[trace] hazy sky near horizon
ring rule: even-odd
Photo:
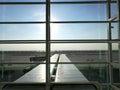
[[[51,5],[51,21],[101,21],[106,21],[107,17],[106,12],[106,4],[83,4],[84,5],[78,4],[73,4],[69,5],[61,4],[53,4],[55,5]],[[106,23],[102,24],[98,23],[94,23],[88,24],[89,23],[79,24],[55,24],[51,23],[51,39],[57,39],[55,40],[66,39],[83,39],[81,40],[90,39],[107,39],[107,25]],[[32,22],[37,21],[45,21],[45,14],[46,16],[45,9],[45,5],[0,5],[0,21],[6,22],[7,21],[21,21],[19,22],[30,21]],[[46,35],[45,34],[45,24],[0,24],[0,29],[1,31],[0,36],[0,40],[45,40]],[[116,24],[112,24],[114,27],[112,31],[112,36],[115,40],[117,37],[117,26]],[[116,11],[115,4],[114,4],[110,6],[112,7],[112,8],[111,13],[112,11],[112,16],[116,15]],[[0,0],[1,1],[26,1],[24,0]],[[104,45],[101,44],[101,49],[104,49]],[[78,49],[74,47],[72,47],[70,48],[76,49]],[[34,1],[32,0],[25,0],[28,1]],[[34,0],[37,1],[41,1],[39,0]],[[54,1],[58,1],[56,0],[51,0]],[[72,1],[70,0],[65,0],[68,1]],[[80,0],[75,0],[78,1],[82,1]],[[91,48],[92,50],[92,46],[90,46]],[[80,47],[82,46],[77,45]],[[23,45],[22,48],[24,48]],[[62,45],[61,48],[63,48]],[[86,47],[82,48],[85,49],[85,48]],[[40,0],[43,1],[45,0]]]

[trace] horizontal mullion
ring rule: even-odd
[[[47,41],[43,40],[0,40],[0,44],[23,44],[26,43],[24,44],[37,43],[45,43]]]
[[[56,84],[55,85],[57,84],[62,85],[60,84],[69,85],[73,84],[84,85],[91,85],[96,86],[94,85],[99,85],[99,82],[95,81],[83,82],[85,81],[81,82],[50,82],[51,86],[52,85]]]
[[[49,64],[109,64],[109,62],[52,62]]]
[[[50,62],[50,64],[109,64],[109,62]],[[46,64],[46,62],[39,62],[35,63],[34,61],[34,63],[28,62],[0,62],[0,64],[4,64],[2,65],[9,64]]]
[[[100,39],[96,40],[51,40],[51,43],[107,43],[111,42],[112,43],[116,42],[120,42],[119,38],[117,41],[117,39],[115,40],[105,40],[107,39],[103,40],[98,40]]]
[[[64,23],[62,24],[67,23],[65,24],[69,23],[67,24],[72,23],[74,23],[72,24],[77,23],[109,23],[110,21],[52,21],[49,23],[60,23],[60,24]],[[12,22],[7,21],[5,22],[0,22],[0,24],[35,24],[46,23],[46,21],[20,21],[22,22],[18,21],[20,22],[16,21],[17,22],[11,21]],[[112,23],[116,23],[118,21],[111,21],[111,24]]]
[[[112,83],[115,85],[120,85],[119,81],[118,83]]]
[[[37,22],[26,21],[16,22],[12,21],[14,22],[10,21],[12,22],[0,22],[0,24],[40,24],[47,23],[44,21],[38,22],[36,21]]]
[[[45,85],[47,83],[43,82],[9,82],[11,81],[7,82],[8,81],[4,82],[0,82],[1,85],[8,85],[6,84],[13,85],[24,85],[22,84],[26,85],[29,84],[30,85],[34,85],[38,84],[41,85],[39,84],[43,85],[41,84]]]
[[[27,5],[34,4],[46,4],[46,2],[0,2],[0,5],[12,5],[23,4]]]
[[[61,2],[57,1],[59,2],[56,1],[55,2],[51,2],[51,4],[104,4],[108,2],[106,1],[67,1]],[[116,3],[116,1],[112,1],[109,3]]]
[[[38,62],[40,63],[36,62],[38,63],[32,62],[0,62],[0,64],[4,65],[9,64],[46,64],[46,62]]]
[[[72,23],[108,23],[111,21],[55,21],[51,21],[51,23],[69,23],[67,24]],[[118,21],[112,21],[111,22],[115,23]]]
[[[54,2],[50,2],[50,4],[104,4],[108,2],[106,1],[67,1],[61,2],[57,1],[59,2],[56,1]],[[46,2],[0,2],[0,5],[10,5],[11,3],[11,5],[24,4],[28,5],[33,4],[46,4]],[[116,1],[112,1],[109,3],[116,3]]]
[[[65,84],[63,85],[70,85],[72,84],[75,85],[73,84],[78,85],[91,85],[95,87],[96,89],[97,90],[98,90],[101,83],[100,83],[97,81],[92,81],[86,82],[82,81],[84,82],[50,82],[50,85],[55,85],[53,84],[57,85],[57,84],[61,85]]]
[[[119,39],[113,40],[107,40],[105,39],[101,40],[97,39],[99,40],[50,40],[50,43],[110,43],[108,42],[115,43],[113,42],[117,43],[115,42],[120,42],[120,40]],[[0,44],[26,44],[39,43],[44,43],[47,41],[45,40],[0,40]]]
[[[52,85],[60,84],[58,85],[62,84],[66,84],[64,85],[70,84],[74,84],[87,85],[94,85],[99,83],[95,81],[90,81],[88,82],[50,82],[51,86]],[[18,83],[14,82],[0,82],[1,84],[6,85],[6,84],[13,85],[21,85],[26,84],[33,85],[36,84],[34,85],[39,84],[40,85],[41,84],[45,85],[47,83],[43,82],[16,82]]]

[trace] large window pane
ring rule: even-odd
[[[0,36],[0,40],[45,40],[45,24],[1,24],[0,27],[1,31]]]
[[[108,69],[108,65],[106,64],[101,64],[103,65],[97,64],[88,64],[90,65],[87,64],[83,65],[85,64],[81,65],[78,64],[76,65],[78,69],[82,71],[82,73],[86,76],[89,81],[97,81],[102,83],[106,83],[104,82],[108,83],[109,82]]]
[[[97,81],[103,83],[107,83],[109,82],[108,69],[108,65],[104,64],[101,65],[97,64],[74,64],[76,65],[72,64],[58,64],[57,70],[58,68],[58,70],[56,74],[56,82],[84,82],[93,81]]]
[[[4,21],[2,22],[9,21],[18,21],[16,22],[23,21],[45,21],[45,5],[0,5],[0,21]]]
[[[1,44],[0,47],[0,74],[1,72],[0,77],[0,82],[18,82],[23,83],[27,82],[25,83],[38,82],[45,82],[45,64],[43,64],[39,66],[39,63],[44,62],[46,60],[45,57],[45,44]],[[30,64],[20,64],[22,63],[32,63]],[[7,64],[1,64],[3,63],[9,63]],[[17,63],[18,64],[13,64],[13,63]],[[44,56],[44,61],[43,59]],[[32,64],[33,63],[35,64]]]
[[[120,83],[120,64],[116,63],[114,63],[113,66],[113,82],[116,83]]]
[[[40,83],[45,82],[45,64],[43,64],[40,66],[39,66],[36,64],[0,64],[0,82],[12,82],[16,83],[14,82],[19,83],[29,83],[38,82]]]
[[[117,4],[115,3],[111,3],[111,16],[117,16]]]
[[[119,33],[118,28],[118,23],[112,23],[111,26],[112,35],[112,39],[118,39],[119,38],[119,34],[118,31]]]
[[[119,49],[119,43],[112,43],[112,51],[113,49],[112,54],[112,61],[115,62],[119,62],[119,61],[120,57],[119,59],[120,49],[119,51],[120,47]]]
[[[20,62],[24,63],[29,62],[27,63],[32,62],[30,59],[32,57],[45,57],[45,44],[1,44],[0,47],[0,62]]]
[[[51,51],[55,53],[62,54],[66,54],[67,57],[73,62],[103,62],[108,61],[108,45],[105,43],[83,43],[79,44],[77,43],[78,44],[68,43],[70,44],[65,43],[63,44],[52,44],[51,47]],[[65,62],[64,60],[63,62]]]
[[[51,5],[51,20],[54,21],[97,21],[102,20],[100,21],[105,20],[106,20],[106,5],[104,4],[96,4],[98,5],[94,4],[81,4],[83,5],[79,4],[71,4],[69,5]]]
[[[92,24],[53,24],[52,22],[51,27],[51,39],[107,39],[107,25],[105,24],[94,24],[96,23]]]

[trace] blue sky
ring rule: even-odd
[[[93,21],[98,21],[102,20],[102,21],[106,20],[106,5],[104,4],[96,4],[98,5],[92,4],[86,4],[88,5],[82,4],[84,5],[77,4],[75,4],[70,5],[51,5],[51,21]],[[105,24],[87,24],[83,23],[85,24],[51,24],[51,39],[58,39],[56,40],[63,39],[107,39],[107,25]],[[0,5],[0,21],[45,21],[45,5]],[[0,26],[1,30],[0,37],[1,40],[21,40],[19,39],[26,40],[45,40],[45,24],[1,24]],[[117,29],[115,24],[112,26],[116,27],[112,29],[113,34],[113,38],[117,38]],[[116,10],[115,5],[116,4],[112,5],[112,15],[113,17],[116,13]],[[12,1],[20,1],[18,0],[10,0]],[[26,0],[28,1],[34,1],[32,0]],[[41,1],[39,0],[34,0],[37,1]],[[58,0],[54,0],[52,1],[56,1]],[[71,0],[67,0],[65,1],[69,1]],[[0,1],[4,1],[2,0],[0,0]],[[9,0],[5,0],[8,1],[10,1]],[[26,1],[25,0],[21,0],[24,1]],[[78,1],[80,0],[75,0]]]

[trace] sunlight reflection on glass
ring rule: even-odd
[[[50,24],[51,34],[51,39],[53,39],[57,37],[58,29],[59,29],[59,25],[57,24],[52,23]],[[56,21],[57,19],[58,18],[52,17],[51,16],[51,21]]]

